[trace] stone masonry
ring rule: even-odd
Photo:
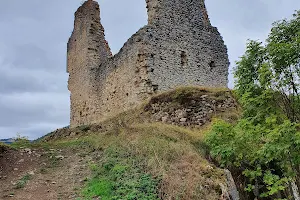
[[[155,93],[169,90],[181,86],[194,86],[227,87],[229,62],[226,47],[217,29],[210,24],[204,0],[146,0],[148,15],[148,24],[142,28],[129,39],[114,57],[105,38],[104,29],[100,21],[100,9],[98,3],[92,0],[87,0],[75,13],[74,29],[68,43],[67,71],[69,75],[68,87],[71,94],[71,118],[70,123],[71,127],[96,123],[141,104],[146,99]]]

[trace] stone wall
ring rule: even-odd
[[[198,90],[195,88],[193,92],[188,93],[188,89],[180,91],[181,88],[176,91],[170,91],[170,96],[174,95],[174,93],[178,93],[182,92],[185,96],[179,95],[183,99],[167,98],[162,98],[159,96],[152,98],[145,108],[145,110],[151,113],[153,115],[151,117],[153,121],[161,122],[174,125],[182,126],[186,126],[194,128],[200,128],[205,125],[210,123],[213,117],[219,116],[217,117],[232,123],[238,119],[238,105],[236,101],[230,91],[226,91],[212,92]]]
[[[71,93],[71,125],[75,124],[88,124],[92,120],[96,118],[96,112],[99,110],[97,102],[99,98],[94,79],[93,69],[98,68],[101,63],[107,60],[111,53],[110,49],[105,39],[104,33],[104,29],[100,22],[100,9],[98,3],[91,0],[89,0],[82,5],[75,13],[75,18],[74,29],[68,43],[67,71],[69,75],[68,87]]]
[[[68,44],[68,56],[69,88],[71,95],[71,120],[70,124],[72,127],[85,124],[96,123],[136,106],[155,93],[172,89],[179,86],[196,85],[215,87],[227,87],[228,68],[229,64],[226,46],[216,28],[211,26],[203,0],[146,0],[148,11],[148,25],[142,28],[128,40],[117,55],[112,56],[104,35],[104,30],[100,22],[99,6],[96,2],[89,0],[80,7],[75,14],[75,27]]]

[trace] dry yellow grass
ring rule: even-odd
[[[68,140],[68,139],[57,141],[53,144],[60,146],[67,146],[75,148],[80,144],[84,144],[96,151],[102,151],[112,147],[119,150],[120,154],[124,152],[129,155],[128,159],[139,161],[144,168],[145,173],[150,173],[153,177],[157,177],[161,178],[159,190],[160,199],[205,199],[209,200],[218,199],[221,194],[221,190],[219,184],[225,182],[222,170],[217,168],[206,160],[203,154],[203,150],[201,145],[196,146],[195,144],[201,144],[203,137],[205,131],[193,130],[186,128],[159,123],[137,123],[130,126],[120,128],[117,132],[111,131],[97,133],[93,133],[75,140]]]
[[[216,167],[211,163],[206,160],[206,147],[203,141],[205,133],[209,131],[212,123],[208,123],[200,129],[194,129],[165,124],[151,121],[150,113],[145,111],[150,104],[159,101],[183,101],[187,98],[198,98],[202,95],[208,95],[216,100],[225,98],[228,95],[232,95],[231,91],[225,88],[219,89],[213,88],[184,87],[165,93],[156,95],[140,107],[123,113],[99,124],[88,128],[88,132],[84,131],[80,131],[80,127],[75,131],[79,131],[75,138],[59,138],[55,141],[52,141],[52,145],[68,147],[76,149],[82,148],[82,151],[94,151],[105,152],[109,150],[117,152],[121,155],[125,154],[130,162],[138,162],[137,166],[141,166],[145,173],[150,173],[153,177],[157,177],[161,179],[159,187],[159,197],[162,199],[180,199],[184,200],[191,199],[204,199],[211,200],[220,198],[221,192],[220,183],[225,183],[225,178],[222,170]],[[213,117],[234,121],[239,117],[239,109],[228,109],[226,112],[220,113]],[[98,162],[103,162],[106,160],[101,160]],[[124,159],[124,156],[119,159]]]

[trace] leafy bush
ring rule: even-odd
[[[258,184],[264,186],[260,189],[260,196],[263,197],[271,196],[281,191],[285,190],[288,185],[287,183],[295,178],[296,174],[295,166],[299,166],[300,162],[300,132],[298,131],[299,125],[286,121],[282,124],[278,125],[271,120],[262,125],[253,126],[248,120],[243,119],[236,125],[232,125],[222,121],[215,122],[212,131],[207,135],[206,140],[207,143],[211,149],[211,153],[220,163],[224,167],[238,167],[243,169],[243,173],[249,180],[246,190],[250,192],[252,191],[258,193],[259,191],[255,191]]]
[[[300,11],[297,11],[291,20],[284,20],[274,23],[270,34],[265,45],[257,41],[249,41],[246,52],[237,63],[235,71],[236,82],[235,91],[243,108],[243,115],[236,125],[232,125],[222,121],[216,121],[211,132],[207,135],[206,140],[212,155],[219,161],[222,166],[230,168],[235,167],[239,167],[245,177],[247,177],[247,185],[245,190],[253,193],[256,198],[265,197],[269,197],[273,199],[283,191],[287,192],[291,182],[299,180],[300,174],[300,96],[299,92],[300,74]]]

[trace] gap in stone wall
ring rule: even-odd
[[[104,27],[105,31],[106,39],[108,42],[113,54],[114,55],[120,51],[126,41],[135,33],[141,28],[147,24],[147,15],[146,0],[132,0],[128,1],[112,0],[109,1],[105,0],[98,0],[99,4],[100,4],[101,22]]]
[[[212,72],[213,68],[217,67],[216,66],[214,61],[211,61],[209,64],[210,69]]]

